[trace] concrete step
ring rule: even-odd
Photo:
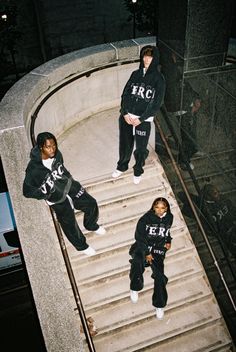
[[[159,196],[163,196],[163,193],[158,191],[154,188],[138,194],[133,194],[126,198],[122,199],[119,198],[114,200],[108,204],[102,205],[99,206],[99,218],[98,223],[106,227],[117,224],[126,222],[133,219],[137,219],[150,209],[152,203],[155,198]],[[177,206],[170,196],[166,195],[171,207],[171,210],[174,216],[173,226],[181,226],[186,225],[182,214]],[[83,213],[79,212],[76,214],[76,218],[80,227],[84,234],[88,233],[83,226]]]
[[[202,326],[197,329],[194,329],[182,334],[177,335],[172,338],[168,339],[163,342],[155,343],[152,348],[146,348],[136,349],[137,352],[143,352],[148,350],[148,352],[168,352],[172,351],[177,352],[217,352],[232,352],[232,345],[229,337],[224,325],[221,320],[217,320],[216,322],[207,324]],[[224,332],[222,335],[222,330]]]
[[[89,232],[83,229],[83,232],[85,235],[89,244],[95,248],[96,248],[97,254],[91,258],[88,258],[88,260],[93,260],[96,256],[109,251],[114,250],[123,246],[133,243],[134,241],[135,230],[138,220],[142,214],[137,214],[132,217],[128,217],[119,221],[106,225],[106,229],[107,231],[105,235],[98,235],[94,232]],[[184,236],[187,241],[193,242],[186,226],[182,219],[182,217],[178,219],[177,213],[181,215],[176,207],[176,215],[174,208],[172,211],[174,215],[176,220],[172,226],[171,231],[171,235],[173,239],[175,239],[180,236]],[[75,260],[78,261],[83,261],[85,255],[81,255],[72,245],[65,236],[64,238],[67,250],[69,254],[71,261]],[[172,246],[173,249],[173,243]]]
[[[187,305],[183,305],[177,309],[174,309],[166,312],[164,321],[158,321],[154,315],[143,320],[139,323],[135,322],[129,325],[112,332],[112,338],[109,332],[108,334],[95,336],[94,341],[97,352],[130,352],[136,351],[151,345],[190,331],[196,330],[202,326],[206,326],[220,319],[220,312],[212,297],[208,297],[200,302],[199,301],[191,302],[191,308]],[[205,329],[203,329],[201,334],[205,335]],[[206,334],[204,338],[208,338]]]
[[[83,284],[76,276],[76,278],[83,303],[86,309],[102,308],[102,306],[121,299],[129,297],[129,275],[130,265],[126,265],[122,271],[114,273],[92,281],[88,281]],[[189,252],[177,258],[174,256],[166,258],[165,272],[170,282],[173,280],[182,280],[183,277],[195,274],[201,272],[202,268],[198,259],[199,258],[193,256],[193,253]],[[151,277],[151,268],[146,268],[144,275],[144,291],[153,286],[153,280]],[[95,286],[97,290],[94,290]]]
[[[143,291],[140,292],[137,304],[133,304],[128,297],[122,300],[105,306],[102,310],[91,310],[88,312],[92,315],[98,329],[98,334],[103,334],[119,328],[121,327],[155,315],[155,309],[152,305],[152,300],[153,286]],[[201,275],[196,275],[194,276],[187,276],[184,283],[179,281],[171,281],[168,285],[168,305],[165,309],[165,313],[182,305],[189,304],[194,301],[203,299],[211,294],[206,281]],[[119,310],[119,315],[115,313]]]
[[[105,178],[98,178],[88,181],[84,185],[87,191],[97,199],[98,203],[103,203],[114,197],[120,197],[124,198],[127,193],[137,193],[137,187],[139,192],[145,191],[148,188],[155,186],[159,187],[164,186],[167,190],[170,186],[163,174],[163,169],[159,163],[153,161],[144,166],[145,171],[143,175],[140,183],[138,186],[133,183],[133,173],[131,169],[123,173],[119,178],[115,179],[111,177],[111,174],[105,176]]]
[[[81,283],[90,282],[96,279],[97,280],[101,278],[110,276],[127,269],[130,266],[129,261],[130,257],[128,252],[129,252],[130,245],[134,242],[133,236],[133,232],[129,235],[130,241],[127,243],[119,247],[117,245],[116,248],[112,247],[105,251],[104,250],[95,256],[91,257],[86,261],[80,256],[76,256],[72,258],[71,262],[73,263],[74,273],[79,281]],[[184,236],[179,236],[172,241],[172,247],[167,256],[170,258],[173,256],[176,258],[187,252],[192,251],[193,247],[192,243]],[[89,262],[92,265],[88,265]]]

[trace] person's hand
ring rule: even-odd
[[[192,113],[196,112],[200,109],[201,105],[201,100],[199,99],[195,99],[195,100],[192,107]]]
[[[164,247],[168,250],[171,248],[171,243],[166,243]]]
[[[145,257],[145,258],[147,262],[151,265],[153,260],[155,259],[153,258],[152,254],[150,254]]]
[[[139,118],[135,118],[137,119],[133,119],[133,123],[132,123],[134,127],[135,125],[135,127],[141,124],[141,120],[140,122]]]
[[[129,116],[131,115],[128,114],[124,115],[124,118],[127,124],[133,125],[133,119]]]

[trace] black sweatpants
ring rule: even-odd
[[[135,176],[140,176],[144,172],[143,167],[145,165],[145,161],[148,156],[149,152],[147,148],[151,130],[151,122],[142,122],[139,126],[135,127],[135,135],[133,135],[133,126],[126,123],[126,122],[122,114],[119,119],[119,160],[117,164],[117,170],[124,172],[128,169],[128,165],[131,157],[134,146],[134,142],[136,144],[136,148],[134,152],[135,161],[135,165],[133,167]]]
[[[192,157],[198,150],[197,143],[196,139],[197,139],[196,131],[197,127],[197,120],[196,115],[192,116],[189,112],[181,116],[180,128],[182,144],[182,155],[180,155],[180,162],[187,162],[189,163]]]
[[[89,247],[87,243],[86,244],[86,239],[79,227],[75,216],[75,212],[70,203],[69,199],[67,197],[66,200],[61,203],[52,205],[57,217],[58,221],[60,224],[64,233],[68,239],[73,245],[77,250],[83,250]],[[92,231],[96,231],[100,226],[97,224],[99,212],[98,209],[97,202],[77,181],[73,181],[69,194],[72,200],[75,209],[80,210],[84,213],[83,225],[87,230]]]
[[[166,286],[168,279],[164,274],[164,261],[165,257],[166,249],[156,249],[157,253],[152,253],[154,259],[151,265],[152,273],[152,277],[154,280],[154,289],[152,298],[152,302],[153,306],[157,308],[161,308],[165,307],[167,302],[168,296]],[[130,289],[136,291],[141,291],[143,287],[143,274],[145,270],[146,263],[145,258],[145,254],[140,249],[136,249],[132,254],[130,274]]]

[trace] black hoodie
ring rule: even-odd
[[[129,79],[124,88],[121,99],[121,106],[120,113],[125,116],[128,112],[138,116],[141,122],[145,121],[148,118],[157,114],[163,101],[165,90],[165,80],[163,76],[158,69],[158,51],[157,47],[151,46],[149,45],[142,48],[140,56],[140,65],[138,70],[133,71]],[[145,74],[143,71],[144,67],[143,58],[143,50],[148,47],[153,48],[153,57],[152,61]]]
[[[136,243],[138,247],[142,249],[147,256],[150,252],[150,247],[152,247],[152,250],[156,248],[157,249],[164,249],[165,243],[171,243],[172,238],[170,235],[170,229],[172,225],[173,221],[173,216],[171,212],[167,212],[165,216],[161,217],[157,216],[153,210],[150,210],[144,214],[139,220],[136,227],[135,236]]]
[[[59,203],[64,201],[70,189],[73,180],[71,175],[68,170],[64,167],[63,162],[63,158],[61,152],[57,149],[52,166],[52,171],[43,165],[40,150],[37,145],[31,150],[30,157],[30,161],[26,169],[26,173],[23,185],[23,195],[28,198],[44,199],[53,203]]]

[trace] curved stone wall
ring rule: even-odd
[[[58,242],[53,222],[49,210],[44,201],[39,201],[24,198],[22,194],[22,185],[25,174],[25,169],[29,160],[29,153],[32,146],[30,142],[30,127],[33,114],[38,111],[35,127],[35,134],[43,130],[49,130],[57,136],[77,122],[96,112],[112,107],[119,104],[121,90],[131,71],[137,63],[129,63],[138,60],[141,47],[147,44],[155,44],[155,38],[147,37],[128,41],[101,45],[77,51],[60,57],[48,62],[32,71],[17,82],[6,94],[0,104],[0,153],[13,207],[22,250],[47,351],[64,351],[73,352],[84,351],[74,310],[75,304],[71,302],[67,293],[68,279],[63,277],[61,269],[63,262],[63,258],[58,249]],[[88,77],[84,77],[69,83],[72,78],[93,71]]]
[[[84,76],[63,87],[54,94],[47,100],[39,111],[35,126],[35,132],[37,133],[46,129],[58,136],[79,121],[97,112],[105,110],[113,107],[119,105],[120,101],[120,95],[126,81],[131,71],[137,67],[137,63],[132,63],[130,64],[103,69],[97,71],[88,76]]]

